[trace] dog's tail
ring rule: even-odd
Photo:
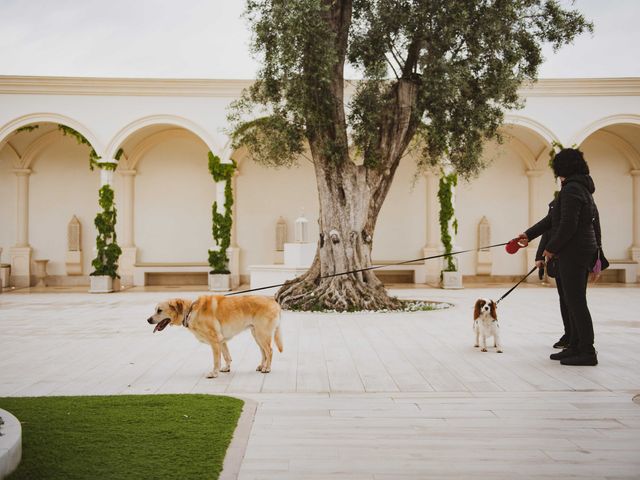
[[[283,346],[281,332],[280,326],[281,312],[279,312],[279,315],[278,324],[276,327],[274,334],[274,340],[279,352],[283,352]]]

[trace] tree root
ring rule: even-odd
[[[284,310],[316,311],[333,310],[337,311],[384,310],[398,310],[402,308],[402,302],[394,297],[390,297],[381,283],[369,272],[367,279],[375,279],[375,282],[365,282],[361,275],[353,274],[320,279],[320,269],[314,264],[304,275],[286,283],[276,294],[276,299]]]

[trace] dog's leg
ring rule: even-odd
[[[474,328],[475,334],[475,342],[474,347],[479,347],[479,338],[480,334],[479,329],[476,325]]]
[[[262,372],[264,367],[265,367],[266,361],[266,355],[262,345],[258,336],[255,330],[255,327],[251,327],[251,332],[260,350],[261,354],[261,362],[256,369],[256,371],[261,372]]]
[[[503,351],[499,335],[499,330],[497,326],[494,330],[494,337],[495,345],[497,353],[503,353]]]
[[[256,335],[256,339],[259,343],[263,352],[263,356],[264,360],[263,366],[261,370],[262,373],[269,373],[271,370],[271,366],[273,351],[271,344],[271,333],[265,333],[261,332]]]
[[[230,372],[231,362],[232,361],[228,347],[226,342],[222,342],[221,346],[222,350],[222,354],[225,361],[225,366],[219,371],[224,372]]]
[[[483,352],[487,352],[486,343],[486,333],[483,331],[481,335],[481,351]]]
[[[220,365],[221,361],[220,360],[221,349],[219,341],[211,344],[213,356],[213,370],[207,374],[207,378],[216,378],[220,371]]]

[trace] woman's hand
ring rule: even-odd
[[[523,247],[527,247],[529,243],[529,241],[527,235],[523,233],[520,233],[516,239],[518,244],[519,244]]]
[[[543,256],[548,260],[554,257],[555,255],[554,253],[550,252],[549,251],[545,249],[543,253]]]
[[[545,266],[545,262],[542,260],[538,260],[535,262],[535,266],[538,268],[543,268]]]
[[[589,282],[592,283],[596,283],[599,279],[601,276],[601,272],[590,272],[589,275]]]

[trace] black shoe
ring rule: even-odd
[[[567,349],[563,349],[561,352],[555,353],[550,355],[550,359],[555,360],[560,360],[575,356],[580,355],[579,351],[577,349],[573,348],[565,348]]]
[[[583,366],[595,366],[598,364],[597,355],[596,353],[591,353],[589,354],[580,354],[566,358],[562,359],[561,362],[562,365]]]
[[[566,335],[563,335],[553,346],[553,348],[560,349],[564,349],[569,348],[569,341]]]

